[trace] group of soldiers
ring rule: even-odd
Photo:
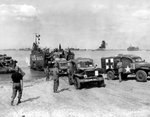
[[[15,97],[16,97],[18,91],[18,99],[17,106],[20,102],[21,104],[21,100],[23,88],[23,76],[26,74],[20,69],[22,68],[19,68],[15,63],[15,73],[13,73],[11,77],[13,82],[13,92],[12,96],[11,105],[13,105]],[[53,87],[53,91],[54,93],[58,93],[57,89],[58,91],[59,81],[59,74],[58,63],[56,62],[55,61],[54,66],[53,68],[49,68],[49,67],[48,65],[45,69],[46,79],[46,81],[53,80],[54,84]],[[119,79],[120,83],[122,80],[122,76],[121,78],[123,70],[122,67],[122,63],[120,60],[117,65],[119,74]]]
[[[23,90],[23,77],[25,74],[22,69],[15,64],[14,68],[15,70],[15,71],[11,76],[13,84],[12,89],[13,90],[12,95],[11,105],[13,106],[15,98],[16,98],[17,93],[18,91],[18,100],[17,105],[21,103],[22,94]],[[49,81],[50,80],[50,76],[52,76],[51,80],[55,81],[54,82],[53,91],[54,93],[58,93],[57,88],[58,90],[59,82],[59,77],[58,64],[59,63],[55,62],[54,67],[50,70],[48,66],[45,70],[46,76],[46,81]]]

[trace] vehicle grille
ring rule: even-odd
[[[67,73],[67,69],[63,69],[59,72],[63,73]]]
[[[95,71],[86,71],[87,78],[88,77],[95,76]]]

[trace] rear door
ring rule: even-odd
[[[110,58],[106,58],[102,60],[102,68],[104,68],[106,70],[110,69],[114,69],[114,58],[112,57],[108,57]]]

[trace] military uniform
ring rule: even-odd
[[[50,70],[48,66],[45,70],[46,77],[46,81],[49,81],[50,77]]]
[[[13,82],[13,91],[11,105],[13,105],[14,100],[17,94],[17,91],[19,93],[18,96],[18,103],[17,104],[21,103],[22,92],[23,88],[23,81],[22,83],[23,79],[22,80],[23,76],[20,74],[22,73],[16,72],[14,73],[13,73],[11,77]]]
[[[14,100],[17,94],[17,92],[19,92],[18,97],[18,101],[17,106],[20,102],[21,104],[21,100],[23,88],[23,77],[25,74],[22,70],[22,69],[17,66],[16,63],[16,61],[14,65],[15,70],[15,74],[14,72],[11,77],[13,82],[13,89],[12,98],[11,105],[13,105]]]
[[[54,93],[57,93],[58,88],[59,84],[59,74],[58,67],[54,67],[56,68],[53,68],[53,76],[54,84],[53,89]]]
[[[123,69],[122,62],[118,62],[117,64],[119,76],[119,82],[123,81],[122,80]]]
[[[73,80],[72,77],[73,79],[73,74],[75,69],[74,68],[73,62],[71,60],[68,66],[68,74],[69,80],[73,81]]]

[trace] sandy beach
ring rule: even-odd
[[[24,83],[24,88],[23,92],[22,103],[17,106],[17,97],[14,106],[10,105],[12,90],[12,83],[8,82],[1,83],[0,88],[0,117],[101,117],[146,117],[150,116],[150,94],[149,90],[150,86],[150,82],[143,83],[139,82],[136,82],[134,78],[130,78],[129,80],[119,83],[118,80],[106,80],[107,87],[103,88],[103,87],[99,88],[94,85],[88,87],[84,86],[81,90],[75,90],[74,86],[70,86],[68,83],[67,77],[61,77],[60,80],[59,93],[53,93],[53,81],[45,81],[45,78]]]

